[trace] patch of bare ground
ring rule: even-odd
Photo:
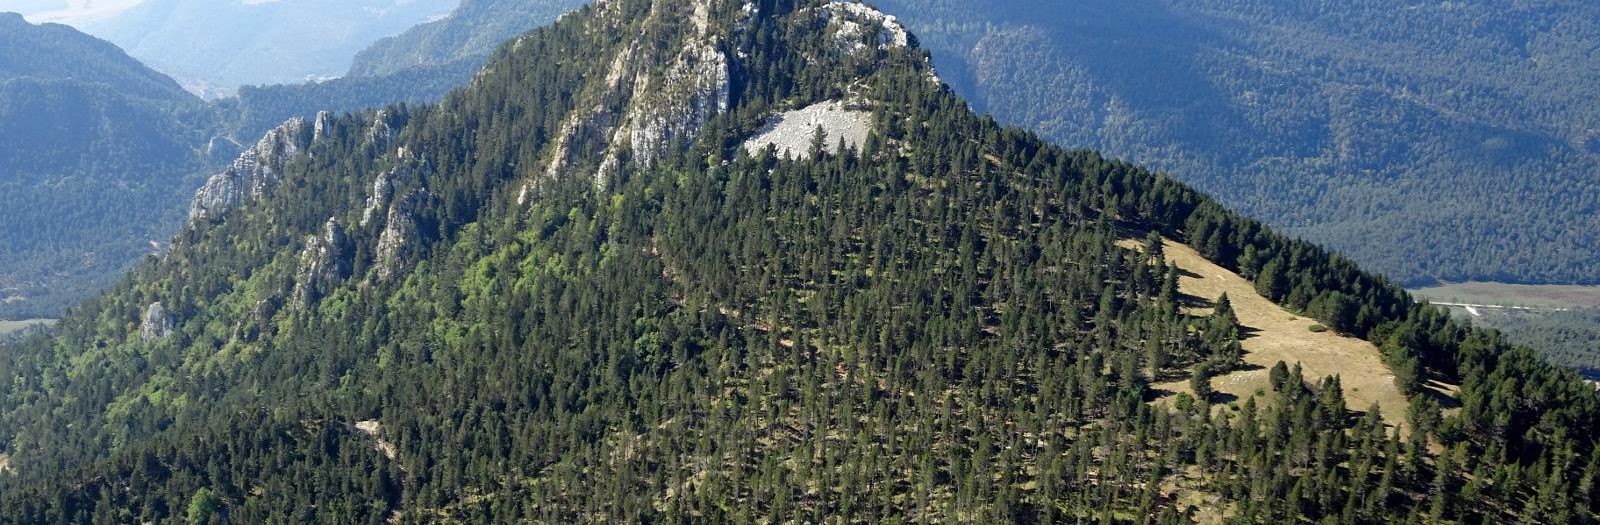
[[[396,456],[396,449],[393,444],[385,440],[381,435],[381,425],[379,421],[375,420],[364,420],[354,424],[356,429],[375,439],[375,448],[380,452],[388,459],[393,460]]]
[[[1226,292],[1244,330],[1245,369],[1216,376],[1211,382],[1220,397],[1239,402],[1270,390],[1268,373],[1279,360],[1291,366],[1299,362],[1306,380],[1316,382],[1327,376],[1339,376],[1348,408],[1362,411],[1377,404],[1387,425],[1403,426],[1408,402],[1395,385],[1393,374],[1381,360],[1378,348],[1370,342],[1329,331],[1313,332],[1316,321],[1295,315],[1257,293],[1252,283],[1241,276],[1211,262],[1186,245],[1167,240],[1163,246],[1166,259],[1184,271],[1179,283],[1181,293],[1213,302]],[[1174,394],[1181,392],[1193,393],[1186,380],[1156,385],[1156,389]],[[1199,315],[1210,313],[1208,308],[1192,308],[1189,313]],[[1139,241],[1124,241],[1123,246],[1136,247]],[[1157,402],[1168,403],[1172,396],[1168,394]]]
[[[54,324],[56,320],[46,319],[36,319],[17,321],[12,321],[0,319],[0,336],[3,336],[18,332],[37,326],[50,326]]]

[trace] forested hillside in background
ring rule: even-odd
[[[586,4],[590,0],[463,0],[449,17],[414,27],[402,34],[378,41],[357,55],[347,76],[380,76],[420,66],[439,66],[465,60],[479,64],[504,41],[533,29],[553,22],[557,16]]]
[[[1600,282],[1600,161],[1600,54],[1600,4],[1578,0],[1401,3],[1372,0],[1074,0],[1047,4],[990,0],[881,0],[882,7],[902,17],[932,51],[941,75],[980,110],[1070,147],[1090,147],[1164,170],[1233,206],[1293,234],[1321,242],[1409,285],[1445,281]]]
[[[151,243],[166,243],[182,215],[183,205],[200,181],[207,154],[205,147],[219,123],[212,111],[168,77],[147,68],[112,45],[61,25],[34,26],[13,14],[0,14],[0,319],[48,317],[116,280],[142,254],[157,250]]]
[[[186,86],[213,99],[233,94],[241,85],[284,84],[337,77],[346,70],[355,54],[374,42],[447,14],[460,0],[144,0],[136,6],[105,19],[80,23],[82,30],[120,45],[134,56],[183,82]]]
[[[450,90],[467,84],[492,52],[512,37],[553,22],[558,15],[586,4],[587,0],[465,0],[447,17],[414,27],[402,34],[377,41],[357,55],[347,75],[340,78],[316,82],[241,87],[237,97],[219,102],[228,113],[238,116],[233,128],[244,135],[258,134],[292,117],[310,118],[320,111],[350,111],[399,103],[434,103]]]
[[[206,176],[227,166],[243,148],[291,117],[309,118],[322,111],[351,111],[397,103],[431,103],[470,81],[499,39],[549,22],[575,2],[493,5],[519,11],[486,14],[480,2],[469,2],[455,14],[385,43],[387,49],[408,49],[428,56],[427,65],[383,63],[402,56],[369,56],[364,63],[382,73],[306,83],[242,87],[236,96],[205,105],[170,78],[132,59],[115,46],[62,25],[32,26],[16,15],[5,16],[0,34],[0,191],[0,313],[0,319],[51,317],[114,281],[142,255],[160,252],[183,220],[185,206]]]
[[[436,105],[399,106],[280,128],[279,139],[306,146],[271,160],[281,177],[251,197],[182,231],[167,259],[145,263],[115,288],[75,309],[54,335],[34,335],[0,353],[0,521],[22,523],[283,521],[357,523],[900,521],[1179,523],[1225,518],[1241,522],[1595,523],[1600,397],[1573,374],[1458,323],[1345,259],[1241,217],[1172,179],[1086,151],[1069,151],[978,116],[933,78],[916,43],[868,8],[810,1],[609,0],[502,48],[473,84]],[[1270,391],[1235,406],[1205,392],[1211,375],[1238,368],[1242,328],[1224,301],[1201,305],[1176,290],[1180,272],[1161,252],[1163,235],[1187,243],[1211,261],[1252,280],[1258,294],[1342,333],[1374,342],[1411,404],[1401,433],[1368,407],[1347,407],[1338,378],[1304,377],[1292,363],[1270,369]],[[870,114],[871,132],[858,149],[816,134],[803,161],[742,147],[776,113],[842,99]],[[1200,395],[1152,405],[1157,381],[1189,380]],[[1433,382],[1460,386],[1442,395],[1427,387]]]

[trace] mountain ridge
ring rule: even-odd
[[[212,100],[234,93],[241,85],[297,82],[338,76],[347,68],[354,54],[378,39],[398,33],[451,10],[456,0],[350,0],[338,2],[287,0],[268,2],[217,2],[186,0],[147,0],[112,17],[82,24],[86,32],[100,35],[184,82],[188,88]]]
[[[1427,515],[1464,520],[1593,518],[1594,434],[1600,399],[1574,376],[1482,332],[1471,331],[1347,260],[1243,218],[1169,178],[1086,151],[1069,152],[975,114],[935,78],[915,38],[897,39],[881,12],[843,3],[607,0],[504,46],[469,86],[436,105],[404,105],[289,124],[298,152],[274,157],[261,192],[181,230],[171,250],[64,319],[56,335],[35,335],[0,353],[0,443],[12,473],[0,476],[0,522],[194,521],[547,522],[794,519],[1062,521],[1089,517],[1187,523],[1200,506],[1171,493],[1221,502],[1208,507],[1239,521],[1332,520],[1375,522]],[[1186,313],[1177,270],[1161,256],[1161,235],[1183,240],[1207,259],[1249,278],[1263,297],[1377,346],[1411,400],[1409,438],[1385,429],[1377,411],[1345,406],[1339,381],[1273,367],[1270,392],[1214,417],[1205,391],[1162,411],[1145,403],[1156,378],[1187,378],[1204,388],[1213,373],[1239,367],[1241,329],[1220,297],[1205,316]],[[843,99],[870,109],[872,129],[858,148],[819,132],[805,161],[743,147],[777,114]],[[1447,415],[1414,389],[1430,377],[1461,381],[1460,406]],[[1117,245],[1131,233],[1147,238],[1143,254]]]
[[[0,81],[23,77],[36,79],[63,80],[74,78],[98,78],[116,77],[130,80],[129,92],[146,98],[168,100],[179,100],[187,98],[187,93],[171,78],[144,67],[110,42],[85,35],[70,27],[57,24],[31,25],[18,13],[0,12],[0,44],[9,48],[0,64]],[[77,61],[41,60],[61,53],[87,58],[88,64]]]

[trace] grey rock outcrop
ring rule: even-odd
[[[641,167],[652,167],[669,148],[690,141],[711,117],[718,113],[727,111],[730,103],[730,65],[727,56],[709,41],[693,41],[688,44],[665,73],[658,90],[648,82],[636,88],[651,94],[629,114],[627,131],[631,155]],[[602,172],[600,178],[604,179],[607,173]],[[608,156],[616,155],[614,149]]]
[[[818,8],[818,13],[823,22],[829,25],[833,39],[844,51],[854,54],[868,50],[867,40],[876,40],[878,49],[887,49],[893,47],[909,47],[911,38],[910,34],[896,17],[884,13],[863,3],[851,1],[835,1]]]
[[[306,150],[311,139],[306,121],[301,118],[295,118],[266,133],[260,141],[245,151],[225,170],[211,177],[197,192],[192,202],[188,218],[191,223],[217,218],[240,205],[245,199],[260,196],[279,183],[284,165],[292,158]]]
[[[162,339],[168,336],[174,328],[174,321],[166,311],[161,302],[155,302],[147,306],[140,329],[140,339],[147,342]]]
[[[731,65],[723,36],[715,34],[708,21],[713,7],[727,0],[703,0],[677,1],[659,0],[653,4],[643,34],[614,54],[600,91],[579,106],[583,108],[566,121],[556,136],[553,159],[545,171],[545,178],[552,179],[568,173],[574,160],[572,156],[583,151],[595,151],[582,145],[597,144],[604,153],[594,176],[598,184],[615,175],[626,158],[645,168],[652,166],[668,151],[693,139],[712,116],[729,108]],[[669,58],[658,54],[673,51],[657,49],[654,32],[679,31],[683,42]],[[612,1],[595,4],[603,14],[618,7]],[[665,62],[669,65],[661,72],[656,73],[643,65]],[[524,187],[518,201],[526,201],[536,180]],[[750,17],[754,10],[745,9],[743,16]]]
[[[306,244],[300,255],[300,261],[292,294],[293,304],[303,307],[313,304],[335,288],[338,283],[350,276],[352,246],[337,218],[330,218],[325,225],[322,234],[308,237]]]
[[[833,101],[816,104],[802,109],[785,112],[770,119],[759,133],[744,143],[743,148],[753,154],[769,146],[775,147],[778,157],[808,158],[811,154],[812,143],[817,130],[822,129],[824,136],[823,149],[830,153],[837,153],[841,142],[859,151],[863,146],[871,130],[871,112],[852,107],[840,101]]]
[[[415,175],[415,168],[410,163],[405,163],[385,171],[375,178],[371,191],[366,199],[361,222],[361,226],[365,227],[375,218],[376,214],[388,206],[398,185],[405,184],[411,181]]]
[[[320,143],[328,138],[333,129],[332,118],[332,114],[327,111],[321,111],[316,114],[314,121],[312,144]]]
[[[426,190],[418,189],[391,203],[386,214],[384,228],[379,237],[376,253],[376,277],[379,282],[388,282],[402,275],[409,270],[417,243],[418,229],[416,213],[430,202],[432,196]]]
[[[382,151],[388,148],[396,134],[394,126],[391,121],[395,117],[386,109],[378,111],[365,136],[365,141],[376,150]]]

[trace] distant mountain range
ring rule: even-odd
[[[416,25],[446,16],[460,0],[145,0],[110,17],[86,17],[75,24],[84,31],[110,41],[155,68],[180,80],[188,89],[212,98],[233,94],[240,86],[293,83],[340,76],[348,69],[355,54],[380,38],[396,35]],[[35,14],[47,15],[51,12],[49,3],[34,3]]]
[[[1326,244],[1407,284],[1475,280],[1545,283],[1600,283],[1600,74],[1600,4],[1583,0],[1394,3],[1376,0],[1071,0],[1044,3],[991,0],[879,0],[884,9],[901,17],[931,51],[942,76],[979,109],[1069,147],[1088,147],[1167,171],[1247,213],[1291,232]]]
[[[504,41],[552,21],[559,15],[586,4],[590,0],[463,0],[451,16],[415,27],[398,36],[382,39],[356,55],[348,76],[382,76],[421,66],[439,66],[465,60],[480,63]]]

